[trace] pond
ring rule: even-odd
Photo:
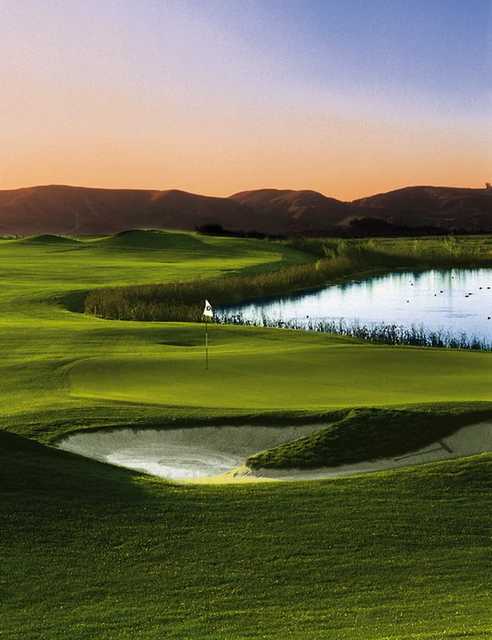
[[[442,331],[457,336],[463,334],[489,342],[492,336],[492,268],[472,269],[430,270],[418,272],[399,272],[348,282],[294,295],[287,295],[219,309],[219,313],[228,317],[238,316],[245,322],[267,326],[280,322],[289,323],[299,327],[310,328],[318,322],[343,321],[348,324],[355,323],[366,326],[383,325],[396,325],[407,328],[416,327],[429,331]]]

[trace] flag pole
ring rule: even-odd
[[[205,356],[206,365],[205,367],[207,371],[209,367],[208,356],[208,319],[206,315],[205,320]]]
[[[208,322],[209,318],[213,319],[213,310],[212,306],[208,300],[205,300],[205,305],[202,316],[205,321],[205,369],[207,370],[209,369],[208,338]]]

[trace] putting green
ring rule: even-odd
[[[396,348],[345,343],[322,336],[306,344],[290,332],[280,341],[259,340],[253,330],[248,336],[229,334],[229,342],[212,350],[210,368],[205,372],[202,348],[182,348],[183,353],[163,353],[161,357],[93,358],[77,362],[69,369],[70,389],[73,396],[140,403],[197,407],[278,410],[319,410],[337,407],[459,401],[490,399],[492,386],[491,358],[489,354],[409,348]]]

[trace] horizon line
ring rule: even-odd
[[[268,187],[258,187],[236,191],[228,195],[220,195],[204,193],[200,193],[175,187],[163,188],[139,187],[115,187],[54,183],[36,184],[18,187],[8,188],[0,187],[0,192],[16,191],[49,188],[83,189],[92,190],[154,192],[158,193],[175,192],[183,193],[195,196],[222,199],[229,199],[238,194],[259,191],[300,192],[309,192],[318,194],[324,197],[347,203],[354,202],[366,198],[414,188],[451,189],[468,190],[479,190],[486,191],[491,189],[487,187],[488,182],[484,181],[480,187],[449,185],[417,184],[407,184],[403,186],[398,186],[385,191],[378,191],[350,200],[344,200],[315,189],[307,188],[296,189],[290,188]]]

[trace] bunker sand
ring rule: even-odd
[[[461,457],[492,451],[492,422],[482,422],[461,428],[451,435],[430,445],[394,458],[385,458],[352,464],[312,469],[252,469],[246,466],[245,461],[250,455],[309,434],[324,428],[322,424],[294,426],[222,426],[192,427],[177,429],[120,429],[105,431],[80,432],[66,437],[58,442],[59,448],[104,462],[132,469],[174,481],[183,482],[230,483],[275,480],[310,480],[341,477],[351,475],[392,469]]]
[[[80,432],[62,439],[58,443],[59,448],[102,461],[173,480],[195,480],[220,475],[243,464],[247,457],[262,450],[288,442],[322,429],[325,425],[319,424],[280,427],[266,426],[223,426],[191,427],[176,429],[122,429],[86,432]]]

